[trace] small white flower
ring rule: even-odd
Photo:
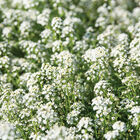
[[[138,113],[136,114],[140,113],[140,106],[136,106],[132,107],[133,108],[129,111],[133,114],[134,114]]]
[[[62,19],[58,17],[54,17],[52,21],[51,25],[54,31],[56,31],[56,33],[60,33],[60,31],[62,28]]]
[[[112,127],[113,127],[114,130],[117,130],[121,132],[126,131],[126,126],[124,122],[118,121],[114,123]]]
[[[39,15],[38,15],[37,19],[37,23],[42,25],[43,26],[47,25],[49,21],[49,17],[51,12],[50,9],[47,9],[43,10],[43,12]]]
[[[93,62],[97,60],[97,59],[102,57],[105,56],[106,52],[104,47],[98,47],[94,49],[91,49],[87,50],[83,56],[86,61],[89,62],[89,61]]]
[[[105,134],[104,135],[104,136],[106,140],[110,140],[116,138],[119,134],[117,130],[113,130],[115,131],[109,131]]]

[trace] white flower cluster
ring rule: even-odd
[[[123,132],[124,131],[125,133],[126,129],[126,126],[124,122],[118,121],[114,123],[112,127],[113,127],[113,131],[109,131],[104,135],[105,139],[110,140],[116,138],[118,135],[119,137],[119,132]]]
[[[104,57],[105,53],[105,48],[103,47],[98,47],[94,49],[90,49],[86,51],[83,57],[84,57],[87,62],[93,61],[91,62],[97,61],[98,58],[100,58]]]
[[[111,111],[111,107],[107,107],[113,103],[108,99],[106,97],[105,100],[102,96],[98,96],[96,97],[92,100],[93,110],[98,112],[96,112],[96,116],[98,119],[99,115],[101,118],[104,114],[105,116],[108,115]]]
[[[140,0],[0,0],[0,140],[100,140],[104,139],[111,140],[115,139],[120,140],[140,140],[140,73]]]
[[[57,17],[53,18],[51,25],[54,31],[56,31],[56,33],[60,33],[60,31],[62,28],[62,22],[61,18]]]
[[[46,9],[42,11],[42,13],[37,16],[37,23],[42,25],[43,26],[47,25],[49,21],[49,16],[51,12],[50,9]]]
[[[17,137],[16,136],[14,128],[11,124],[5,122],[4,124],[4,122],[0,122],[0,139],[5,140],[13,140]]]

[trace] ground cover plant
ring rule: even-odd
[[[3,140],[114,140],[140,140],[140,47],[140,0],[0,0],[0,139]]]

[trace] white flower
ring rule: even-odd
[[[68,134],[67,129],[66,127],[62,126],[60,128],[57,124],[55,125],[48,131],[47,130],[47,134],[46,139],[49,140],[57,140],[55,139],[60,140],[66,139]]]
[[[133,9],[133,14],[136,18],[139,17],[140,17],[140,7],[137,7]]]
[[[2,30],[4,31],[2,32],[4,36],[8,37],[12,30],[12,28],[10,27],[6,27]]]
[[[132,121],[132,125],[136,126],[140,123],[139,119],[140,115],[134,114],[133,120]]]
[[[93,62],[97,60],[97,59],[102,57],[105,56],[106,52],[104,47],[98,47],[94,49],[91,49],[87,50],[83,56],[84,58],[87,62],[92,61]]]
[[[113,127],[114,130],[117,130],[121,132],[126,131],[126,126],[124,122],[118,121],[114,123],[112,127]]]
[[[26,36],[28,35],[31,30],[31,23],[28,21],[23,21],[20,26],[19,28],[21,33],[21,35]]]
[[[54,17],[52,21],[51,25],[54,31],[56,31],[56,33],[60,33],[60,31],[62,28],[62,19],[58,17]]]
[[[133,114],[137,114],[140,113],[140,106],[136,106],[132,107],[133,108],[129,111]]]
[[[5,140],[14,140],[15,138],[15,133],[13,125],[12,125],[8,123],[0,122],[0,139]]]
[[[47,25],[49,21],[49,17],[51,12],[50,9],[47,9],[43,10],[43,12],[39,15],[37,17],[37,23],[42,25],[43,26]]]
[[[46,39],[49,38],[50,34],[51,36],[51,30],[49,29],[44,29],[46,30],[42,31],[40,35],[42,39]]]
[[[65,26],[62,30],[62,36],[63,38],[69,35],[72,37],[73,36],[72,32],[73,34],[74,30],[72,27],[73,26]]]
[[[81,118],[81,119],[78,124],[77,126],[78,130],[81,130],[83,128],[88,130],[89,129],[90,131],[90,127],[92,124],[92,119],[91,119],[88,117],[85,117]]]
[[[104,136],[106,140],[110,140],[116,138],[119,134],[117,130],[113,130],[115,131],[109,131],[105,134],[104,135]]]

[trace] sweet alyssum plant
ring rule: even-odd
[[[139,0],[0,0],[0,139],[5,140],[105,140],[110,140],[114,139],[119,140],[140,140],[140,59],[140,4]]]

